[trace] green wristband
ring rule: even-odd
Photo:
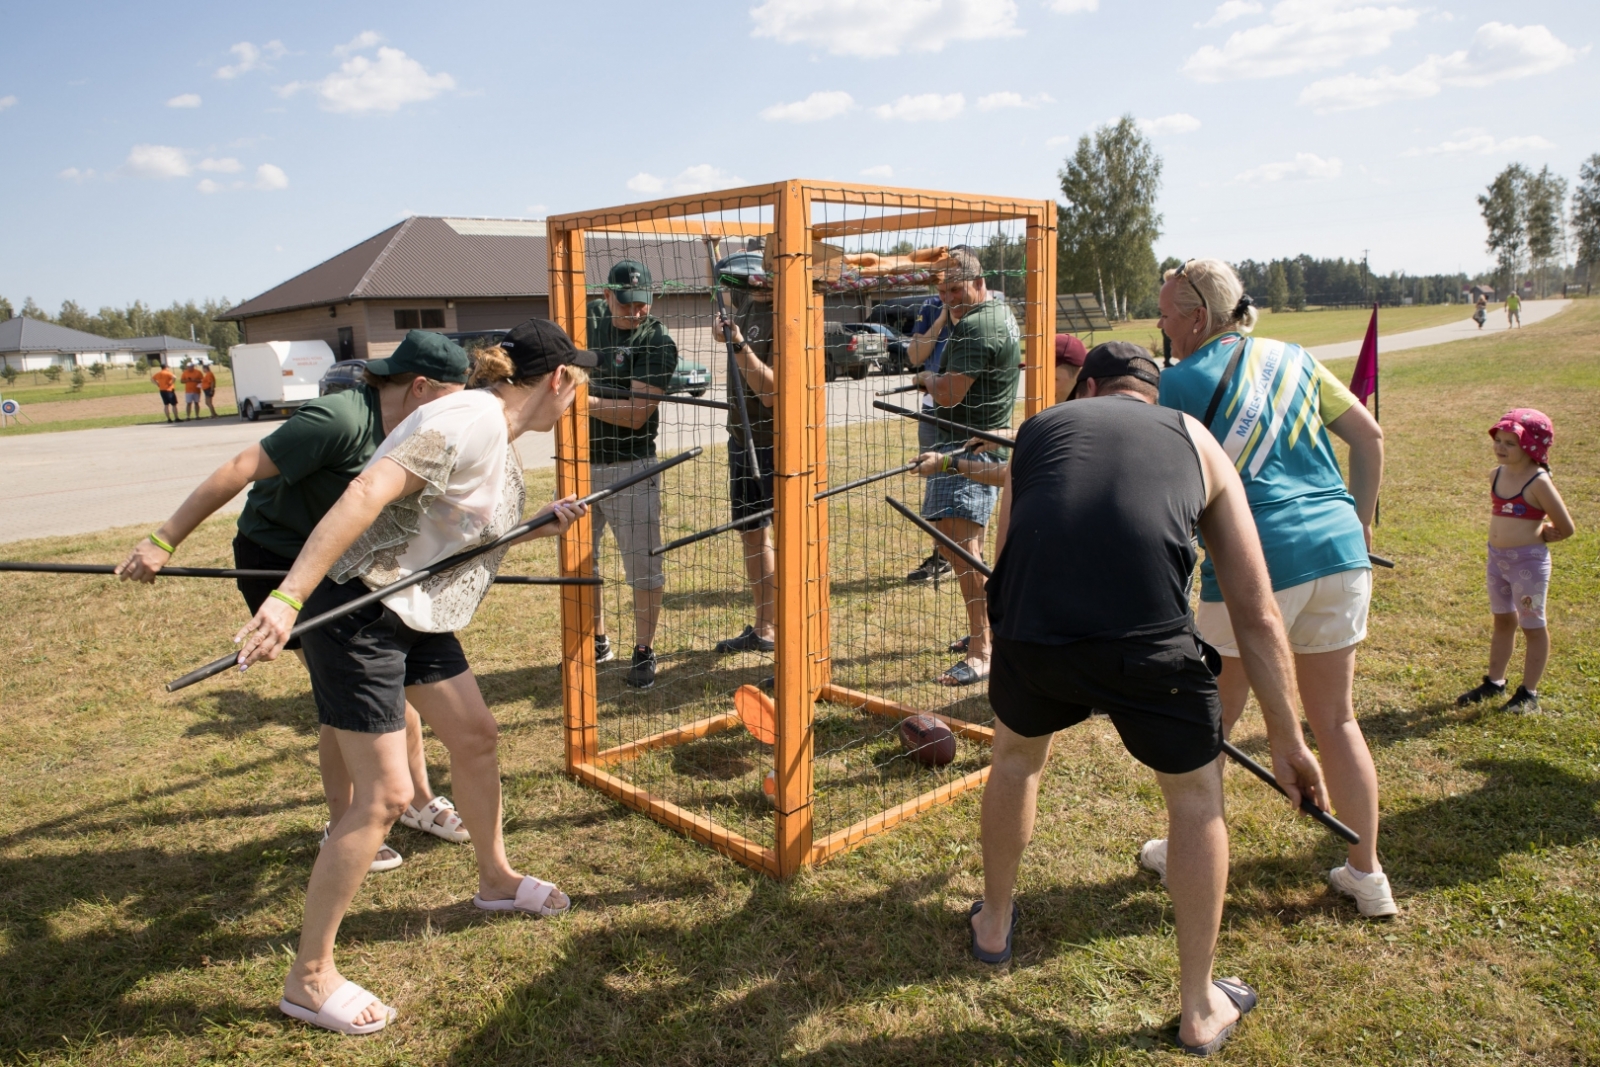
[[[279,589],[273,589],[269,595],[272,598],[277,599],[287,604],[297,612],[303,611],[303,603]]]
[[[160,537],[158,532],[151,532],[147,537],[153,544],[167,552],[170,555],[175,553],[175,547],[164,540]]]

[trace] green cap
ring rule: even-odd
[[[439,333],[412,329],[389,357],[367,361],[366,370],[376,376],[384,377],[405,373],[413,373],[439,382],[466,383],[470,364],[469,357],[463,348]]]
[[[645,265],[633,259],[623,259],[614,264],[609,273],[607,286],[616,296],[619,301],[626,304],[641,303],[652,303],[653,299],[650,288],[652,283],[651,274]]]

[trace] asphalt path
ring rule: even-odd
[[[1469,317],[1446,325],[1387,335],[1379,334],[1379,357],[1384,353],[1429,346],[1503,333],[1509,329],[1504,306],[1489,308],[1486,324],[1481,328]],[[1568,299],[1523,301],[1521,315],[1523,325],[1531,325],[1561,312],[1572,304]],[[1355,341],[1318,346],[1311,349],[1317,358],[1323,361],[1358,356],[1363,342]],[[1380,328],[1382,323],[1382,313],[1380,309]]]

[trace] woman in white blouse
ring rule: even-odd
[[[281,1011],[314,1025],[354,1035],[377,1032],[396,1016],[394,1010],[337,972],[332,954],[338,926],[384,836],[410,801],[411,785],[405,757],[403,707],[408,698],[450,752],[455,801],[478,854],[478,908],[547,916],[565,912],[570,901],[554,884],[516,872],[504,854],[496,727],[453,631],[469,623],[505,553],[502,548],[422,582],[302,637],[321,723],[332,727],[355,786],[355,802],[332,830],[312,869],[297,956],[287,976]],[[277,656],[302,610],[312,617],[471,547],[491,542],[520,521],[524,500],[521,464],[511,443],[526,430],[550,431],[596,361],[547,320],[531,320],[512,330],[501,346],[478,353],[472,382],[489,387],[459,392],[422,406],[397,426],[315,529],[286,578],[238,636],[240,669]],[[558,519],[528,537],[556,536],[585,510],[570,497],[549,506]]]

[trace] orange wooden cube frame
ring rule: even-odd
[[[1056,204],[1051,200],[1009,200],[940,192],[798,179],[556,216],[547,219],[551,316],[581,347],[586,340],[584,232],[766,236],[775,269],[775,401],[776,709],[774,847],[769,848],[622,779],[610,769],[650,750],[694,740],[739,724],[731,711],[602,751],[598,747],[593,607],[587,587],[564,587],[561,594],[566,770],[575,778],[756,870],[787,879],[987,780],[987,766],[815,841],[813,837],[812,716],[817,699],[899,719],[922,710],[831,684],[829,667],[827,505],[812,498],[827,482],[825,398],[821,336],[822,298],[810,284],[813,240],[971,223],[1025,220],[1026,320],[1023,330],[1027,416],[1053,403],[1053,298],[1056,270]],[[560,495],[589,493],[587,394],[584,390],[557,426],[557,490]],[[588,517],[570,526],[559,542],[560,568],[567,577],[595,573]],[[718,221],[717,213],[755,208],[771,211],[771,224]],[[814,204],[838,204],[862,215],[814,225]],[[987,744],[991,728],[944,717],[958,734]]]

